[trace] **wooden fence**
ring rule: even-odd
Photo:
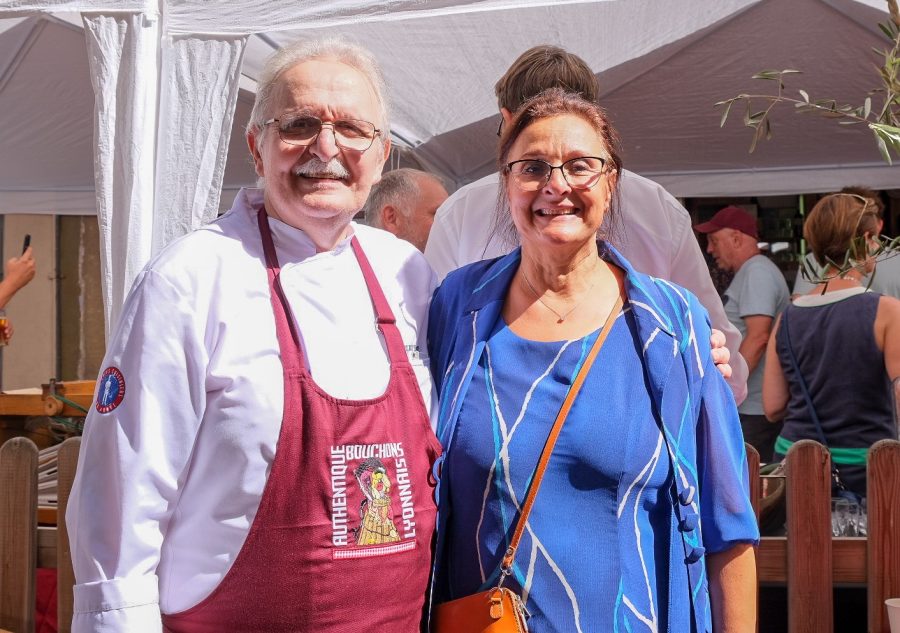
[[[788,593],[788,630],[792,633],[833,633],[833,585],[865,585],[868,596],[868,633],[890,633],[884,603],[885,599],[900,596],[900,440],[882,440],[871,447],[868,457],[867,490],[867,537],[832,537],[831,514],[831,456],[823,445],[810,440],[802,440],[793,445],[786,456],[787,535],[783,537],[763,537],[757,553],[758,581],[765,583],[786,584]],[[761,491],[758,454],[748,445],[752,500],[759,513]]]
[[[831,537],[830,454],[817,442],[805,440],[796,443],[787,454],[787,537],[763,537],[757,556],[759,582],[787,584],[788,592],[788,620],[790,633],[833,633],[832,584],[856,584],[868,587],[868,633],[890,633],[883,600],[900,596],[900,440],[883,440],[870,448],[868,472],[868,538]],[[60,633],[70,633],[74,583],[68,537],[63,520],[77,462],[80,438],[66,440],[59,452],[58,529],[37,527],[37,448],[28,438],[13,438],[0,448],[0,632],[34,633],[35,567],[57,567],[58,624]],[[759,455],[748,445],[751,493],[755,509],[760,507]]]
[[[66,529],[37,528],[37,480],[38,448],[29,438],[19,437],[8,440],[0,448],[0,632],[34,633],[36,566],[57,568],[58,629],[60,633],[69,633],[71,629],[74,577]],[[81,438],[70,438],[60,448],[58,459],[58,523],[61,528],[64,524],[65,510],[74,477]]]

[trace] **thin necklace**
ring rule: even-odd
[[[822,292],[818,294],[824,295],[829,289],[829,284],[836,280],[852,283],[859,286],[862,286],[863,274],[853,268],[840,276],[835,276],[830,278],[826,278],[823,282]],[[851,273],[855,273],[855,275],[851,277]]]
[[[563,323],[583,302],[590,293],[596,282],[596,277],[584,294],[569,310],[564,313],[559,312],[544,301],[528,277],[523,267],[520,267],[523,277],[528,287],[540,303],[558,318],[557,324]],[[581,260],[582,262],[593,253],[590,253]]]

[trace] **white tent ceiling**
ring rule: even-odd
[[[870,47],[884,47],[876,23],[887,18],[884,0],[619,0],[593,1],[435,0],[337,1],[259,0],[214,3],[198,0],[0,0],[0,45],[0,213],[99,213],[104,243],[106,304],[114,312],[138,267],[165,242],[205,221],[229,201],[238,187],[254,182],[242,135],[262,60],[276,47],[295,38],[339,33],[370,48],[383,66],[390,92],[394,141],[424,165],[461,184],[491,171],[498,119],[492,85],[520,51],[539,43],[557,44],[582,56],[596,71],[603,87],[603,100],[622,136],[626,167],[660,181],[677,196],[738,195],[830,190],[853,182],[887,189],[900,186],[897,169],[883,164],[867,130],[779,110],[775,118],[775,139],[748,155],[750,132],[735,119],[722,131],[714,102],[748,90],[770,91],[774,84],[749,80],[758,69],[798,68],[804,71],[788,87],[855,102],[877,83]]]

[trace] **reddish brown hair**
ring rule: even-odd
[[[620,176],[622,168],[618,137],[605,112],[597,103],[585,99],[579,95],[557,88],[551,88],[526,101],[516,113],[509,125],[503,127],[498,153],[498,166],[501,172],[499,197],[494,227],[510,246],[518,241],[509,213],[506,181],[507,171],[506,166],[512,146],[526,128],[537,121],[558,116],[573,115],[582,118],[594,129],[604,148],[606,161],[605,170],[614,171]],[[619,198],[619,177],[612,183],[610,206],[604,220],[603,235],[608,238],[617,234],[620,226],[618,206]]]
[[[877,235],[879,220],[877,207],[872,199],[852,193],[840,193],[829,195],[821,199],[813,208],[808,215],[803,228],[803,235],[819,264],[825,266],[830,261],[841,265],[849,253],[851,260],[858,262],[866,261],[867,253],[866,246],[863,239],[866,233],[873,236]]]

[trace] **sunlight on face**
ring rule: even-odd
[[[308,222],[320,219],[344,217],[348,220],[363,206],[371,187],[380,177],[389,145],[378,139],[364,152],[343,149],[337,146],[332,128],[326,127],[309,147],[286,144],[272,128],[256,142],[256,135],[251,134],[250,141],[257,173],[265,178],[266,206],[276,217],[297,228],[304,228]],[[273,90],[271,117],[277,118],[300,112],[313,115],[326,122],[349,119],[376,122],[380,120],[380,110],[374,90],[367,79],[360,71],[339,61],[327,59],[315,59],[300,63],[283,72]],[[344,169],[342,176],[337,177],[322,166],[315,169],[302,169],[313,160],[320,166],[336,160]]]
[[[505,175],[512,220],[516,227],[523,248],[580,247],[594,240],[610,204],[612,188],[616,173],[607,166],[601,179],[589,190],[575,190],[567,183],[560,169],[553,170],[547,183],[536,191],[524,191],[509,174]],[[552,165],[558,165],[574,158],[589,156],[607,158],[609,154],[599,134],[588,121],[577,115],[563,114],[536,121],[524,129],[513,144],[509,153],[509,162],[524,159],[540,159]]]

